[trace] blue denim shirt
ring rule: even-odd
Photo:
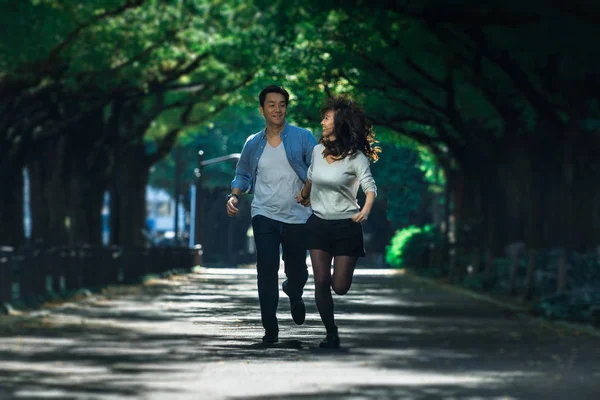
[[[286,155],[290,165],[302,181],[306,182],[307,171],[310,165],[312,157],[312,151],[316,144],[316,140],[312,134],[308,130],[291,125],[286,122],[285,126],[280,135],[285,149]],[[245,143],[236,167],[236,175],[231,185],[232,189],[237,188],[244,192],[253,193],[256,180],[256,175],[259,161],[267,142],[266,137],[265,128],[257,133],[249,136]]]

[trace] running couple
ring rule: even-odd
[[[352,101],[343,97],[327,99],[321,110],[323,131],[318,145],[308,130],[288,124],[285,120],[289,101],[289,92],[278,86],[268,86],[259,93],[260,111],[266,122],[266,128],[247,138],[236,168],[236,175],[225,207],[230,218],[238,214],[239,196],[246,192],[255,194],[251,206],[252,225],[256,247],[258,291],[262,324],[265,330],[264,343],[278,342],[279,328],[276,314],[279,298],[279,285],[280,245],[283,253],[286,278],[281,288],[289,298],[292,317],[297,325],[304,324],[306,311],[302,297],[308,274],[305,251],[309,248],[314,277],[316,305],[326,330],[326,337],[319,345],[325,348],[340,348],[340,340],[334,318],[334,307],[331,289],[340,296],[346,294],[350,288],[357,259],[364,256],[362,222],[367,220],[376,196],[376,187],[368,162],[377,160],[380,149],[374,146],[374,132],[363,111]],[[360,209],[356,199],[359,185],[366,194],[365,205]],[[333,275],[330,269],[333,259]]]

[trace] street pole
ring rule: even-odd
[[[232,266],[235,262],[236,258],[233,249],[233,233],[234,233],[233,229],[234,223],[233,225],[233,220],[232,218],[228,218],[228,244],[229,262]]]
[[[197,167],[195,171],[196,178],[195,203],[195,223],[194,232],[195,244],[204,244],[203,225],[203,206],[202,183],[203,166],[204,153],[202,149],[198,153],[197,163]]]
[[[175,205],[174,222],[174,227],[175,243],[179,245],[179,205],[180,177],[180,147],[178,144],[175,149],[175,161],[174,194]]]
[[[111,106],[111,113],[107,129],[112,129],[114,154],[113,175],[113,189],[110,195],[110,243],[115,246],[119,246],[121,242],[120,232],[121,228],[121,203],[120,178],[121,159],[120,138],[119,123],[122,105],[121,101],[117,100]]]
[[[210,159],[205,161],[203,157],[204,153],[201,149],[198,153],[197,164],[197,168],[195,168],[195,202],[193,216],[194,214],[194,248],[197,252],[196,265],[200,265],[203,251],[202,246],[204,242],[204,223],[203,200],[202,186],[203,174],[203,170],[205,166],[232,160],[239,160],[241,154],[237,153]],[[228,234],[228,247],[231,259],[233,260],[232,239],[233,232],[232,227],[232,221],[229,221]]]

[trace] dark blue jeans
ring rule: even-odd
[[[283,251],[283,258],[288,285],[288,293],[292,299],[301,298],[308,276],[308,272],[306,263],[305,224],[287,224],[259,215],[252,218],[252,224],[257,255],[257,272],[258,290],[262,324],[266,331],[270,333],[278,333],[278,321],[276,315],[279,297],[279,287],[278,274],[280,262],[280,244]]]

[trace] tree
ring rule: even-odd
[[[584,40],[596,33],[597,27],[589,23],[597,16],[596,9],[586,10],[581,2],[566,6],[565,2],[550,8],[545,2],[523,3],[507,11],[499,8],[500,2],[489,1],[474,10],[454,2],[424,1],[420,3],[397,1],[391,8],[388,2],[353,2],[351,6],[344,2],[314,2],[306,6],[315,18],[298,27],[296,44],[283,68],[299,87],[308,86],[325,93],[350,93],[365,105],[370,116],[379,125],[409,137],[428,148],[443,168],[452,200],[452,211],[459,227],[458,240],[462,243],[462,226],[474,231],[478,247],[485,249],[488,264],[509,242],[524,241],[532,249],[562,246],[572,250],[588,250],[598,244],[600,194],[589,184],[598,177],[598,89],[597,54],[590,52]],[[299,57],[309,60],[309,68],[294,68]]]
[[[1,121],[3,172],[18,170],[27,162],[32,182],[32,198],[37,199],[32,211],[35,236],[49,243],[98,243],[101,197],[111,181],[114,197],[121,202],[113,205],[113,215],[130,217],[113,228],[115,244],[140,245],[142,240],[139,228],[143,227],[143,190],[149,167],[168,153],[183,127],[201,123],[231,101],[231,94],[251,80],[260,66],[252,57],[268,62],[273,47],[285,40],[277,10],[260,12],[254,5],[235,0],[218,2],[200,1],[165,2],[136,0],[109,0],[81,5],[79,1],[56,2],[30,0],[16,5],[4,2],[2,13],[13,37],[0,50],[3,54],[0,75],[0,91],[3,95],[3,109],[16,111],[3,114]],[[155,154],[146,154],[143,138],[154,121],[166,114],[163,120],[173,122],[158,140]],[[9,236],[2,241],[17,244],[23,242],[17,219],[10,221]],[[3,223],[11,215],[18,215],[11,201],[5,201],[0,207]],[[20,185],[18,178],[2,179],[6,192],[18,192]],[[10,17],[16,12],[24,16],[12,23]],[[38,27],[26,36],[25,27],[29,25]],[[28,40],[16,40],[22,36]]]

